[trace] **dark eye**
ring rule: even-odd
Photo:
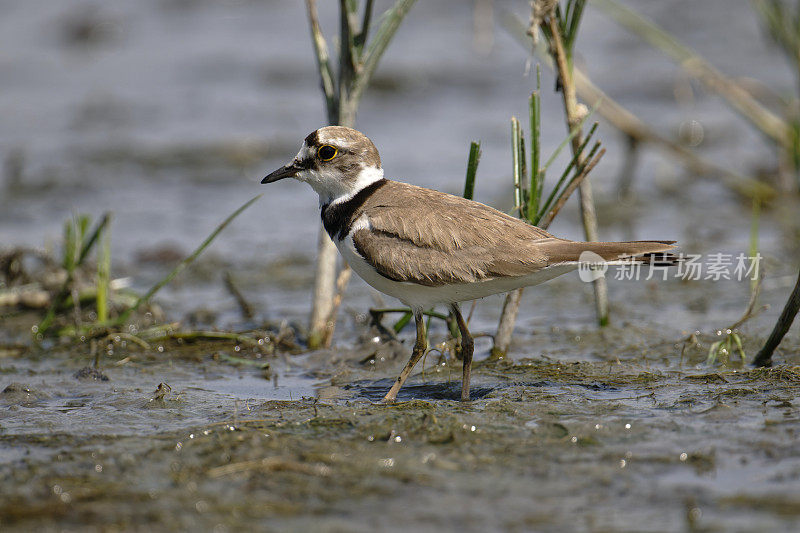
[[[318,158],[323,161],[329,161],[333,159],[337,154],[337,150],[334,146],[328,145],[323,145],[318,149],[317,154]]]

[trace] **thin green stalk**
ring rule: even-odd
[[[599,141],[596,141],[589,152],[588,155],[586,155],[582,169],[584,166],[585,168],[586,163],[595,155],[600,148],[601,144]]]
[[[599,151],[595,157],[594,155],[595,149],[591,153],[594,158],[587,161],[570,181],[558,198],[553,207],[548,210],[541,219],[539,227],[543,229],[547,229],[554,218],[574,191],[584,180],[605,153],[604,149]],[[597,147],[599,148],[599,142]]]
[[[377,314],[396,313],[404,313],[401,317],[393,326],[394,333],[399,333],[410,321],[413,316],[412,312],[406,308],[387,308],[383,309],[370,309],[371,313]],[[423,315],[431,318],[435,318],[447,321],[448,315],[437,312],[432,309],[422,312]]]
[[[519,136],[519,147],[520,163],[519,176],[520,174],[519,201],[518,208],[521,216],[524,220],[528,220],[528,214],[527,210],[528,204],[528,200],[530,196],[529,191],[527,186],[529,179],[527,171],[527,159],[526,155],[524,130],[520,129]]]
[[[57,312],[63,305],[70,293],[75,270],[82,265],[85,259],[97,241],[100,234],[109,225],[110,214],[106,212],[86,239],[89,223],[89,217],[85,215],[78,216],[68,221],[65,226],[64,258],[63,265],[67,273],[67,277],[53,300],[44,317],[36,327],[36,333],[43,336],[53,325]]]
[[[184,259],[165,277],[157,283],[144,295],[139,298],[134,305],[126,310],[108,325],[111,326],[123,324],[128,320],[130,316],[146,303],[162,288],[166,285],[185,268],[195,261],[200,254],[209,246],[220,232],[224,229],[240,214],[263,195],[259,194],[245,203],[230,215],[195,249],[193,253]]]
[[[98,256],[97,271],[96,306],[97,322],[103,323],[108,320],[108,292],[110,276],[111,255],[110,244],[110,228],[106,228],[102,237],[102,245],[99,250]]]
[[[538,63],[536,68],[537,90],[532,93],[529,100],[530,127],[531,135],[531,157],[530,192],[527,212],[534,215],[539,212],[539,205],[541,200],[545,175],[539,168],[540,162],[540,98],[539,92],[540,84],[540,69]]]
[[[413,313],[409,310],[406,309],[404,314],[397,320],[393,326],[394,333],[399,333],[410,321],[413,317]]]
[[[512,175],[514,187],[515,199],[515,207],[521,214],[521,207],[524,202],[522,195],[521,183],[522,175],[522,166],[520,149],[521,145],[521,137],[519,121],[514,117],[511,118],[511,125],[512,165]]]
[[[454,339],[461,339],[461,333],[459,328],[454,314],[449,310],[446,322],[450,335]]]
[[[62,262],[63,268],[70,274],[74,269],[78,252],[78,239],[76,235],[76,222],[74,218],[66,220],[64,228],[64,246]]]
[[[84,241],[79,254],[77,265],[78,266],[82,265],[86,257],[94,246],[100,236],[107,228],[110,222],[111,214],[106,212],[95,227],[89,238]],[[88,225],[89,220],[87,216],[83,223],[85,225],[81,232],[85,234],[85,230]]]
[[[592,108],[588,114],[584,117],[581,120],[576,126],[571,129],[567,135],[558,146],[545,163],[541,170],[542,172],[546,171],[565,147],[572,141],[574,137],[580,133],[584,125],[589,118],[594,115],[594,114],[601,102],[599,100]]]
[[[562,37],[562,33],[555,18],[551,16],[544,21],[550,28],[550,35],[548,42],[561,84],[560,91],[562,95],[566,121],[568,132],[585,119],[579,107],[573,73],[573,67],[569,64]],[[581,180],[579,194],[582,221],[584,228],[584,236],[588,242],[598,240],[597,218],[593,198],[591,183],[587,180]],[[595,304],[598,323],[601,327],[607,325],[609,321],[607,287],[605,278],[599,277],[592,282],[595,295]],[[578,149],[582,142],[580,129],[571,142],[573,155],[578,155]]]
[[[474,193],[476,174],[481,155],[480,142],[473,141],[470,145],[468,160],[463,197],[472,200],[474,197]]]
[[[597,129],[598,123],[594,123],[592,127],[589,131],[584,141],[577,151],[553,188],[543,206],[539,209],[538,213],[537,222],[550,208],[560,195],[558,194],[563,185],[567,182],[567,178],[581,159],[585,148]],[[588,161],[591,158],[589,157],[583,159]],[[575,175],[580,174],[578,170]]]
[[[69,273],[82,264],[88,252],[94,244],[98,233],[102,228],[102,223],[97,225],[91,239],[86,240],[86,237],[90,220],[88,215],[83,214],[74,216],[65,222],[64,235],[63,267]]]
[[[574,46],[577,39],[579,25],[582,18],[583,11],[586,4],[586,0],[568,0],[567,5],[566,15],[562,18],[559,10],[557,10],[556,15],[560,20],[560,24],[564,38],[565,50],[569,67],[573,69]]]

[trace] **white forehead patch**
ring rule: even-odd
[[[330,136],[325,133],[319,133],[318,136],[318,140],[320,144],[330,144],[334,146],[341,147],[347,147],[351,144],[350,140],[342,137],[334,136]]]

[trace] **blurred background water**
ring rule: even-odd
[[[0,185],[0,245],[55,246],[65,219],[73,213],[113,211],[112,244],[115,267],[133,278],[134,286],[145,287],[195,246],[231,211],[259,192],[265,196],[220,236],[203,262],[194,269],[203,282],[172,287],[161,300],[169,310],[185,313],[199,307],[212,308],[221,322],[236,322],[236,304],[222,287],[222,271],[234,270],[262,318],[306,321],[319,220],[316,194],[301,183],[283,182],[265,188],[257,183],[263,175],[294,156],[304,136],[325,122],[303,2],[255,0],[25,1],[1,0],[0,5],[0,156],[6,164]],[[387,177],[458,194],[462,189],[469,141],[480,139],[483,151],[475,198],[500,208],[511,208],[509,116],[526,117],[527,98],[535,85],[531,57],[496,21],[504,10],[528,17],[527,1],[468,2],[451,0],[417,3],[399,29],[362,101],[356,125],[379,147]],[[744,174],[773,169],[777,157],[769,144],[716,97],[689,80],[674,64],[590,6],[577,45],[578,61],[595,83],[657,130],[671,135],[690,126],[703,133],[697,149],[704,157]],[[624,153],[624,138],[605,122],[598,133],[609,152],[591,176],[598,195],[602,239],[677,239],[688,253],[748,252],[750,206],[718,183],[688,175],[677,162],[646,149],[635,173],[636,202],[620,202],[615,191]],[[781,94],[795,91],[791,70],[764,37],[749,2],[724,0],[626,3],[673,33],[729,76],[751,78]],[[677,330],[722,326],[738,317],[746,304],[750,284],[684,284],[671,279],[663,284],[611,282],[611,297],[618,319],[662,324]],[[592,326],[591,288],[572,277],[526,293],[518,331],[522,338],[541,327],[562,323]],[[761,249],[772,263],[764,300],[780,305],[792,278],[790,259],[798,255],[796,235],[767,213],[761,225]],[[543,153],[553,150],[565,136],[561,106],[551,72],[543,70]],[[343,315],[363,314],[375,295],[361,280],[353,280],[343,306]],[[582,235],[574,200],[550,229],[559,236],[580,239]],[[475,318],[479,330],[491,331],[503,300],[498,296],[481,303]],[[335,2],[321,2],[321,19],[330,41],[337,26]],[[344,319],[337,338],[346,343],[352,323]],[[379,0],[376,12],[391,4]]]

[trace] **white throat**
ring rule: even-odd
[[[362,167],[355,177],[350,176],[344,177],[337,172],[326,170],[308,171],[306,180],[319,195],[320,206],[328,204],[334,204],[346,201],[368,186],[384,178],[383,169],[372,167]]]

